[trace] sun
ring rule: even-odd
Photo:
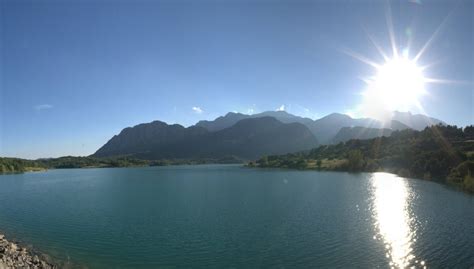
[[[411,60],[406,57],[395,57],[395,58],[387,60],[384,64],[377,67],[375,76],[372,78],[367,80],[367,90],[362,94],[371,101],[387,110],[408,109],[419,104],[419,98],[426,93],[425,88],[425,78],[421,68],[417,66],[415,61]]]
[[[408,34],[407,45],[398,44],[394,30],[391,13],[390,6],[387,6],[386,20],[392,53],[390,56],[367,30],[366,32],[368,37],[380,56],[384,59],[381,63],[373,60],[358,53],[346,48],[341,48],[343,52],[364,63],[374,68],[374,74],[368,77],[360,78],[365,82],[365,86],[360,93],[363,97],[361,101],[355,108],[348,110],[353,116],[374,118],[385,122],[390,119],[394,111],[406,111],[415,112],[426,114],[422,105],[423,95],[430,95],[426,89],[428,84],[437,83],[452,83],[456,81],[429,77],[423,73],[434,64],[429,63],[422,66],[418,64],[422,56],[428,49],[435,39],[448,17],[446,17],[422,47],[410,57],[411,47],[413,43],[412,36]],[[408,27],[406,33],[411,32],[410,27]]]

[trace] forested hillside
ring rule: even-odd
[[[321,146],[310,151],[283,155],[266,156],[258,160],[254,165],[261,167],[273,167],[307,169],[335,170],[344,171],[384,171],[393,172],[403,176],[419,178],[441,182],[449,182],[462,186],[465,190],[474,191],[474,126],[469,126],[463,129],[455,126],[446,126],[438,125],[436,126],[428,127],[421,131],[410,130],[394,131],[390,137],[382,137],[366,140],[352,140],[334,145]]]

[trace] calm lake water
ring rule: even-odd
[[[468,268],[474,265],[474,197],[431,182],[401,178],[385,173],[369,173],[355,174],[327,172],[252,169],[233,165],[209,165],[137,168],[53,170],[46,172],[0,176],[0,230],[8,236],[27,243],[38,249],[63,260],[70,259],[74,264],[94,268],[146,268],[167,267],[220,268],[224,267],[347,268],[379,268],[412,266],[434,268]]]

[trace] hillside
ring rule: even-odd
[[[345,142],[352,139],[358,139],[362,140],[385,136],[386,138],[392,134],[392,129],[382,128],[381,129],[377,128],[355,127],[343,127],[334,137],[332,142],[335,144],[342,142]]]
[[[388,133],[385,129],[399,130],[408,129],[422,130],[426,127],[439,124],[446,124],[440,120],[419,114],[412,114],[409,112],[393,112],[391,117],[387,119],[383,122],[379,120],[368,118],[353,118],[345,114],[337,113],[333,113],[316,120],[293,115],[285,111],[267,111],[265,112],[249,115],[238,113],[229,112],[224,116],[219,117],[212,121],[200,121],[194,126],[204,128],[211,132],[218,131],[229,127],[241,120],[251,118],[272,117],[284,123],[300,123],[306,126],[316,138],[320,144],[330,144],[340,140],[335,137],[342,128],[347,127],[361,127],[375,129],[380,129],[378,132],[373,130],[373,134],[380,134],[384,135]],[[356,134],[353,138],[348,136],[344,139],[358,138]],[[373,136],[367,135],[367,139]]]
[[[467,190],[474,192],[474,164],[474,126],[469,126],[463,129],[455,126],[446,126],[438,125],[436,126],[428,127],[421,131],[412,130],[394,131],[390,137],[382,137],[365,140],[351,140],[335,145],[321,146],[306,153],[298,153],[270,156],[259,159],[255,164],[260,167],[269,167],[350,171],[386,171],[396,173],[405,176],[456,184]]]
[[[256,118],[268,117],[272,117],[284,123],[301,123],[307,126],[313,121],[309,118],[305,118],[293,115],[284,111],[268,111],[264,112],[250,115],[240,113],[228,112],[225,116],[221,116],[212,121],[203,120],[198,122],[195,126],[202,127],[210,131],[218,131],[230,127],[235,124],[239,121],[243,119]]]
[[[298,123],[285,124],[271,117],[263,117],[259,118],[250,118],[242,120],[230,127],[214,132],[210,132],[199,126],[193,126],[188,128],[178,125],[168,125],[162,122],[154,122],[124,129],[119,135],[115,136],[95,153],[92,157],[101,157],[124,156],[148,160],[169,159],[177,159],[223,158],[227,156],[233,156],[243,159],[253,159],[265,154],[278,154],[309,149],[317,145],[317,141],[310,131],[303,125]]]
[[[160,121],[152,121],[154,122],[141,124],[123,129],[119,134],[114,136],[103,146],[92,155],[95,157],[104,157],[125,155],[129,156],[131,155],[146,154],[156,149],[188,139],[208,133],[206,129],[199,127],[192,127],[186,128],[177,124],[169,125]]]
[[[409,112],[404,112],[394,111],[391,120],[394,120],[399,122],[415,130],[422,130],[426,127],[434,125],[446,125],[446,123],[440,120],[434,118],[419,114],[413,114]]]

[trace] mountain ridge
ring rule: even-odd
[[[211,121],[210,120],[200,121],[193,125],[205,128],[210,131],[217,131],[231,126],[240,120],[247,118],[256,118],[266,116],[271,116],[285,123],[296,122],[304,124],[315,136],[321,144],[331,144],[334,136],[344,127],[352,127],[381,128],[390,128],[396,130],[400,130],[410,128],[417,130],[421,130],[428,126],[440,124],[446,124],[442,121],[422,114],[413,114],[410,112],[404,112],[394,111],[389,119],[383,122],[379,120],[368,118],[353,118],[348,115],[340,113],[332,113],[318,119],[313,120],[309,118],[294,115],[284,111],[267,111],[255,114],[247,114],[230,112]]]
[[[265,154],[280,152],[289,152],[305,150],[318,145],[317,140],[303,123],[283,123],[272,117],[262,117],[244,119],[228,128],[213,132],[208,131],[201,127],[197,126],[184,127],[176,124],[172,125],[156,121],[146,124],[142,124],[126,128],[112,138],[91,156],[96,157],[127,156],[143,159],[185,158],[222,158],[228,156],[234,156],[244,159],[253,159]],[[145,129],[149,133],[144,133]]]
[[[285,111],[268,111],[252,115],[230,112],[211,121],[200,121],[194,125],[187,127],[177,124],[169,124],[158,120],[124,128],[119,134],[114,136],[91,156],[97,157],[128,156],[146,159],[184,158],[218,158],[230,156],[236,156],[243,159],[255,158],[261,155],[285,153],[308,150],[317,145],[344,142],[351,139],[368,139],[381,136],[390,136],[393,130],[413,129],[418,130],[433,124],[443,124],[442,121],[423,115],[406,112],[394,112],[390,122],[383,122],[368,118],[353,118],[348,115],[339,113],[332,113],[316,120],[293,115]]]

